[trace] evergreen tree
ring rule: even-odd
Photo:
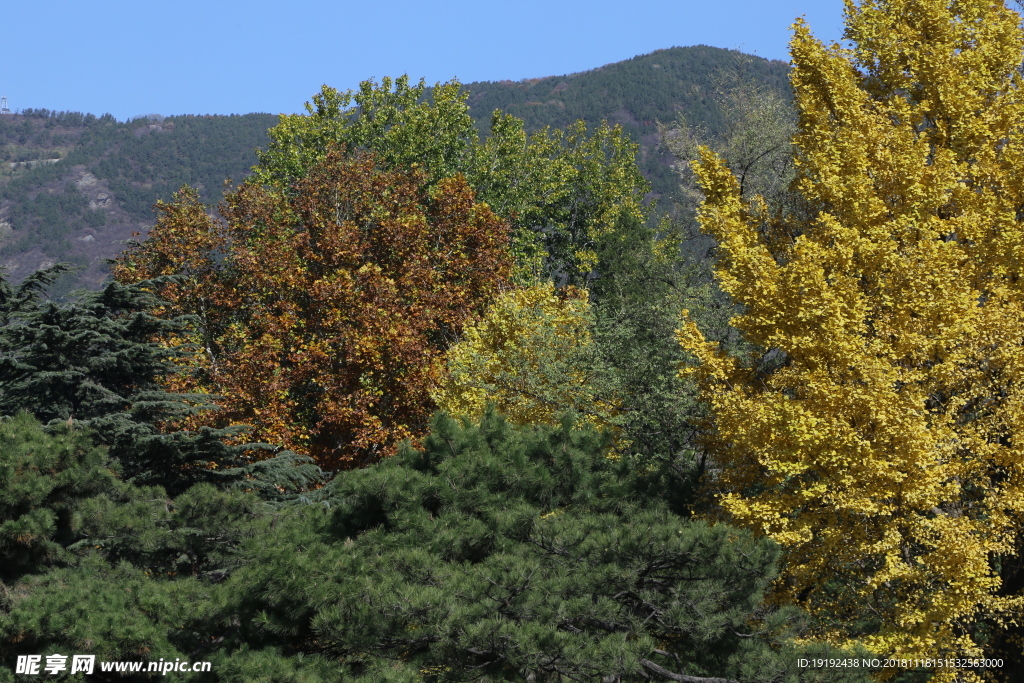
[[[251,494],[219,491],[209,484],[200,484],[172,500],[160,487],[138,487],[118,480],[103,447],[94,446],[89,430],[61,424],[46,429],[26,412],[0,422],[0,581],[0,681],[14,681],[9,667],[18,655],[93,654],[100,660],[129,660],[186,659],[210,639],[207,634],[186,625],[202,621],[202,609],[208,609],[211,588],[239,565],[236,548],[243,538],[263,532],[270,508]]]
[[[64,425],[51,436],[44,433],[29,413],[21,413],[0,422],[0,547],[4,556],[0,568],[0,581],[8,583],[26,573],[64,564],[70,560],[66,547],[78,539],[73,529],[75,506],[79,500],[100,494],[118,491],[120,483],[110,469],[103,449],[95,446],[82,430]]]
[[[46,286],[67,268],[60,265],[38,272],[16,287],[0,278],[0,415],[12,415],[25,409],[50,426],[65,423],[89,429],[97,443],[107,446],[127,479],[143,484],[160,484],[175,494],[197,481],[222,481],[242,475],[236,468],[249,464],[246,453],[256,445],[227,445],[225,440],[241,431],[239,427],[216,429],[202,427],[193,432],[168,426],[212,407],[209,396],[198,394],[173,394],[162,389],[161,378],[178,370],[174,360],[190,353],[190,348],[172,343],[189,329],[190,321],[185,316],[163,319],[148,312],[161,304],[146,288],[162,285],[163,281],[129,286],[112,281],[102,291],[85,293],[77,302],[61,304],[45,299]],[[312,477],[315,473],[305,468],[299,472],[279,471],[280,476]],[[160,336],[170,344],[155,341]]]
[[[694,683],[867,681],[867,671],[799,669],[798,657],[844,653],[791,642],[805,627],[797,611],[768,609],[760,599],[775,575],[776,546],[730,527],[689,521],[667,509],[678,485],[670,468],[639,468],[606,457],[608,437],[568,423],[540,428],[514,427],[489,411],[478,425],[460,424],[440,415],[421,451],[411,448],[371,468],[346,472],[324,489],[321,503],[271,506],[251,494],[199,484],[172,499],[159,487],[139,487],[116,480],[103,451],[92,445],[87,431],[65,425],[47,430],[25,413],[0,424],[0,543],[17,564],[4,567],[0,593],[0,658],[7,663],[24,654],[89,653],[101,660],[209,660],[214,672],[182,677],[194,681],[595,681],[685,680]],[[14,681],[10,669],[0,669],[0,681]]]
[[[788,644],[798,620],[792,611],[771,612],[760,604],[762,594],[775,575],[778,547],[736,529],[683,519],[669,511],[664,501],[674,487],[672,470],[654,467],[638,475],[632,464],[607,458],[607,437],[564,421],[560,426],[516,428],[489,410],[478,425],[459,424],[441,414],[420,450],[410,448],[370,468],[343,473],[326,490],[327,508],[310,508],[276,526],[270,536],[248,543],[248,562],[223,585],[229,600],[218,616],[222,629],[237,625],[219,668],[236,671],[276,658],[275,652],[307,657],[312,671],[326,660],[338,661],[343,680],[614,681],[660,680],[713,681],[866,681],[866,671],[799,671],[795,658],[816,649]]]

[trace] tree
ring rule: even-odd
[[[708,438],[719,468],[719,501],[730,520],[776,539],[787,551],[780,592],[824,619],[823,633],[838,642],[861,642],[880,653],[911,657],[960,657],[998,651],[1007,626],[1021,615],[1020,533],[1024,498],[1022,439],[1021,258],[1024,254],[1021,75],[1024,43],[1017,15],[999,3],[984,1],[870,0],[848,7],[846,35],[853,48],[825,47],[798,21],[791,47],[799,128],[795,139],[796,183],[810,214],[774,215],[758,197],[742,202],[737,178],[705,148],[694,165],[705,196],[699,220],[720,244],[717,279],[743,310],[732,321],[758,353],[733,357],[706,340],[691,321],[679,333],[681,344],[701,362],[695,371],[713,413]],[[936,671],[935,680],[977,680],[971,672]]]
[[[462,174],[478,198],[510,224],[518,281],[529,286],[540,277],[552,276],[571,283],[584,284],[594,264],[593,246],[623,210],[641,216],[641,202],[649,187],[636,166],[637,145],[630,142],[621,129],[603,123],[590,132],[581,120],[563,130],[543,129],[528,136],[521,120],[495,111],[488,136],[482,141],[468,112],[465,94],[457,80],[437,84],[428,92],[424,82],[410,86],[407,75],[396,79],[384,78],[380,84],[365,80],[357,92],[342,93],[326,86],[306,106],[309,115],[283,115],[279,124],[268,132],[272,144],[258,154],[261,163],[254,169],[254,181],[286,189],[304,175],[335,145],[351,153],[372,152],[382,170],[419,169],[428,188],[442,179]]]
[[[9,561],[0,568],[0,657],[8,663],[25,654],[94,654],[98,661],[211,661],[216,678],[231,681],[438,681],[685,680],[693,682],[800,683],[867,681],[867,671],[799,669],[798,656],[842,656],[842,652],[790,642],[804,630],[803,618],[793,609],[774,610],[760,603],[779,556],[775,544],[727,526],[688,521],[669,511],[666,501],[675,495],[674,474],[667,468],[638,469],[606,457],[607,438],[592,429],[571,426],[515,427],[489,411],[478,424],[461,424],[439,415],[421,449],[408,448],[376,466],[346,473],[320,490],[323,504],[266,504],[250,493],[218,490],[205,482],[171,498],[160,487],[139,487],[117,480],[103,451],[92,444],[87,430],[62,425],[51,433],[25,413],[0,423],[0,542]],[[10,666],[0,668],[0,682],[16,681]],[[210,674],[182,674],[184,680],[207,681]]]
[[[323,659],[336,662],[347,681],[564,681],[682,680],[697,683],[795,681],[866,681],[866,670],[799,670],[796,659],[823,648],[794,645],[786,639],[799,632],[800,620],[792,610],[772,611],[759,602],[774,574],[775,544],[727,526],[687,521],[669,512],[664,502],[674,484],[667,470],[653,468],[639,474],[626,463],[605,458],[608,440],[593,429],[576,429],[568,420],[557,426],[514,427],[490,410],[477,425],[438,416],[421,449],[405,448],[395,457],[335,479],[325,491],[332,508],[310,508],[278,524],[267,537],[248,543],[242,554],[251,560],[222,586],[226,597],[216,623],[243,625],[225,644],[218,672],[280,660],[280,653],[305,656],[312,670]]]
[[[149,312],[165,304],[145,289],[167,286],[168,282],[145,282],[135,286],[111,282],[101,291],[84,293],[78,301],[62,304],[45,299],[47,287],[68,267],[61,264],[35,273],[15,288],[0,277],[0,415],[13,415],[25,410],[52,427],[66,423],[89,429],[94,441],[107,447],[126,478],[141,484],[159,484],[176,494],[199,480],[226,483],[233,477],[224,472],[250,463],[253,444],[226,445],[223,439],[240,436],[240,427],[176,429],[171,426],[213,409],[212,397],[204,393],[170,394],[161,384],[166,375],[176,373],[179,363],[194,353],[187,345],[175,342],[185,336],[192,322],[183,314],[161,317]],[[293,472],[277,472],[287,479],[294,475],[300,479],[312,476],[307,467]],[[285,465],[288,455],[265,467]]]
[[[503,292],[479,320],[467,325],[462,338],[447,354],[447,373],[433,394],[439,408],[453,415],[480,418],[489,402],[516,424],[555,424],[564,410],[572,409],[590,424],[613,433],[616,456],[628,453],[648,467],[654,459],[689,473],[687,488],[693,488],[701,477],[704,465],[695,438],[695,426],[703,412],[693,381],[678,377],[677,369],[687,358],[674,337],[682,308],[690,308],[706,330],[720,332],[728,343],[735,335],[727,325],[730,306],[704,282],[704,268],[687,263],[679,254],[679,235],[666,220],[655,229],[625,212],[597,243],[589,291],[571,286],[558,289],[551,282]]]
[[[597,427],[611,428],[616,406],[613,396],[599,396],[596,381],[596,355],[592,335],[593,322],[588,293],[570,286],[558,291],[551,282],[503,292],[487,309],[481,319],[466,326],[462,339],[447,352],[447,371],[433,395],[438,407],[452,415],[479,420],[490,403],[516,425],[557,424],[565,410],[574,410]]]
[[[0,422],[0,542],[5,560],[0,570],[0,656],[7,665],[0,669],[0,681],[15,681],[12,664],[18,655],[93,654],[100,660],[169,660],[194,658],[215,639],[201,626],[212,588],[238,567],[238,546],[244,538],[266,532],[269,508],[250,493],[219,491],[210,484],[200,484],[172,499],[160,487],[139,487],[119,480],[104,448],[96,446],[88,429],[64,424],[48,429],[24,412]]]
[[[45,433],[29,413],[22,412],[0,423],[0,492],[0,545],[4,550],[5,563],[0,572],[0,581],[8,583],[26,573],[50,566],[59,566],[68,560],[66,546],[75,540],[73,517],[75,504],[81,499],[116,490],[119,483],[109,469],[105,452],[91,442],[83,431],[65,427],[52,436]]]
[[[661,126],[659,131],[664,145],[679,161],[675,169],[682,180],[680,206],[686,218],[690,220],[703,197],[690,164],[700,146],[707,146],[723,159],[739,182],[741,194],[745,199],[757,195],[764,197],[769,206],[777,210],[792,209],[791,203],[797,198],[790,187],[794,174],[791,139],[795,131],[795,114],[790,103],[778,91],[744,78],[740,70],[732,82],[722,85],[716,97],[724,114],[718,135],[712,136],[705,127],[688,125],[682,117],[672,126]]]
[[[727,324],[732,305],[709,285],[705,264],[694,263],[681,254],[680,223],[665,219],[653,227],[627,215],[621,217],[618,226],[598,244],[596,278],[590,283],[595,384],[600,395],[615,396],[617,410],[612,420],[618,433],[617,450],[635,457],[640,468],[655,462],[674,467],[681,474],[680,483],[693,494],[705,471],[705,451],[698,446],[696,429],[706,412],[692,379],[680,377],[677,369],[689,360],[674,337],[683,309],[689,309],[704,331],[733,348],[735,333]],[[689,510],[698,503],[691,495],[684,506]]]
[[[123,254],[114,272],[124,282],[177,273],[182,279],[159,289],[170,313],[198,315],[200,331],[194,341],[206,350],[182,388],[209,388],[222,396],[223,411],[209,416],[219,424],[251,424],[255,438],[313,456],[319,464],[333,470],[392,454],[402,440],[424,435],[433,406],[428,390],[439,380],[443,354],[471,315],[480,312],[509,277],[507,226],[474,196],[462,177],[445,178],[430,186],[419,171],[381,171],[370,156],[350,157],[337,150],[318,163],[287,193],[249,183],[230,194],[222,208],[224,221],[211,218],[192,192],[181,192],[173,205],[161,205],[162,216],[146,241]]]

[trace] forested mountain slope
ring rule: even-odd
[[[184,183],[197,188],[204,203],[214,204],[221,198],[224,179],[242,180],[256,161],[254,148],[267,146],[266,130],[278,122],[273,115],[141,117],[122,124],[111,117],[28,109],[20,114],[0,117],[0,267],[16,282],[38,268],[63,260],[79,267],[78,272],[65,274],[53,291],[58,295],[78,286],[97,287],[107,275],[104,259],[116,255],[133,232],[145,232],[155,219],[151,207],[159,199],[167,200]],[[581,73],[520,81],[478,82],[465,85],[471,114],[482,132],[487,131],[492,113],[498,108],[523,119],[529,132],[547,126],[562,127],[579,118],[593,126],[603,120],[621,124],[630,137],[641,144],[639,165],[666,208],[678,182],[671,169],[672,157],[660,145],[656,122],[671,123],[681,116],[691,125],[703,126],[711,135],[721,131],[724,116],[716,92],[742,79],[788,93],[788,65],[718,48],[698,46],[662,50]]]
[[[664,49],[580,73],[519,81],[477,82],[466,84],[471,114],[484,131],[495,108],[524,120],[527,130],[534,131],[544,126],[563,127],[579,118],[591,124],[605,120],[622,126],[629,136],[641,146],[639,164],[641,171],[651,183],[655,195],[671,197],[678,183],[671,168],[674,158],[661,147],[656,123],[671,123],[681,116],[689,125],[703,127],[711,135],[722,134],[725,118],[720,91],[747,81],[779,92],[789,99],[788,64],[777,60],[770,61],[735,51],[701,45]]]
[[[113,117],[29,110],[20,114],[0,117],[0,266],[16,282],[38,268],[57,261],[71,262],[82,270],[65,276],[57,285],[57,292],[81,285],[95,287],[107,276],[104,259],[122,251],[122,241],[153,224],[152,205],[159,199],[169,199],[172,193],[185,183],[197,188],[205,202],[219,202],[225,178],[243,179],[255,161],[254,148],[266,143],[266,130],[277,121],[273,115],[146,117],[119,124]]]

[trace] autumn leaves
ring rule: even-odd
[[[853,51],[822,45],[798,22],[792,44],[794,88],[799,115],[794,186],[806,201],[804,213],[772,213],[741,203],[737,183],[707,150],[694,165],[706,194],[701,221],[722,246],[717,279],[744,311],[731,322],[758,351],[746,358],[731,357],[706,343],[695,326],[687,325],[680,341],[701,362],[695,373],[710,404],[716,433],[709,445],[722,467],[723,511],[731,521],[769,535],[787,549],[787,564],[779,592],[823,619],[821,634],[840,643],[863,643],[874,651],[904,657],[974,657],[1006,647],[1024,603],[1006,588],[1019,582],[1019,570],[1009,570],[1019,550],[1024,498],[1021,323],[1024,307],[1020,253],[1024,247],[1021,122],[1024,118],[1019,67],[1024,57],[1020,17],[999,3],[925,0],[868,1],[848,8],[847,35],[856,42]],[[973,674],[943,671],[934,680],[977,680]],[[768,351],[784,362],[766,373],[762,361]],[[785,224],[788,240],[767,239]]]
[[[117,270],[119,277],[144,278],[179,272],[190,278],[161,292],[172,306],[197,316],[197,330],[208,350],[181,381],[223,396],[223,410],[210,418],[254,427],[249,437],[308,453],[327,469],[343,468],[391,454],[400,441],[421,436],[434,409],[428,390],[438,382],[446,346],[460,334],[463,324],[506,284],[510,271],[507,225],[477,201],[462,178],[442,179],[428,194],[418,173],[378,170],[368,154],[350,158],[336,152],[317,164],[288,194],[249,184],[227,198],[223,221],[208,217],[183,194],[176,205],[167,207],[146,243],[123,255]],[[191,238],[184,248],[176,237],[185,234]]]
[[[176,390],[221,395],[221,410],[196,419],[193,426],[243,424],[251,428],[244,438],[279,445],[312,456],[329,471],[364,464],[394,453],[400,442],[425,435],[448,369],[445,355],[470,321],[479,319],[499,294],[547,277],[585,278],[596,238],[621,213],[637,212],[645,188],[634,162],[634,148],[617,129],[601,126],[590,135],[581,124],[569,130],[525,135],[521,122],[497,116],[490,136],[481,142],[456,83],[437,86],[431,100],[424,100],[425,89],[402,80],[363,85],[349,109],[350,97],[325,88],[308,117],[283,117],[254,177],[229,195],[214,218],[187,189],[171,204],[159,206],[161,217],[146,241],[125,252],[115,267],[116,278],[133,282],[168,274],[177,277],[158,292],[168,302],[164,313],[194,315],[193,336],[166,343],[190,343],[203,350],[170,383]],[[545,411],[557,415],[569,406],[548,405]]]
[[[997,3],[882,0],[851,6],[848,26],[855,50],[822,46],[799,24],[792,45],[797,108],[795,203],[773,207],[758,198],[746,203],[729,169],[706,149],[694,166],[705,193],[699,221],[719,241],[718,283],[741,309],[731,322],[752,352],[727,352],[707,340],[695,323],[684,320],[678,339],[697,364],[688,369],[709,409],[704,442],[717,498],[707,513],[771,537],[786,549],[785,571],[776,596],[808,608],[823,639],[908,658],[973,656],[1005,650],[1022,608],[1016,564],[1024,506],[1024,463],[1018,443],[1024,422],[1020,329],[1024,314],[1024,252],[1020,77],[1024,48],[1017,16]],[[437,88],[432,102],[402,80],[349,97],[325,89],[306,118],[284,117],[254,179],[233,192],[215,219],[187,191],[166,207],[148,240],[122,256],[115,273],[129,282],[173,274],[161,292],[168,314],[191,313],[197,323],[186,341],[203,350],[172,382],[177,389],[221,394],[223,409],[204,418],[220,425],[247,424],[253,438],[311,454],[328,469],[342,469],[391,455],[402,440],[422,437],[436,407],[475,417],[490,400],[518,423],[548,422],[570,407],[602,427],[615,427],[618,393],[589,393],[592,293],[569,288],[558,294],[548,280],[584,285],[599,268],[599,247],[623,216],[639,216],[644,186],[629,157],[633,148],[612,128],[526,135],[520,123],[496,115],[490,138],[479,140],[455,84]]]

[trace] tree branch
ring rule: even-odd
[[[679,674],[674,673],[664,668],[645,658],[641,658],[639,661],[646,669],[667,679],[681,683],[739,683],[735,680],[720,678],[696,677]]]

